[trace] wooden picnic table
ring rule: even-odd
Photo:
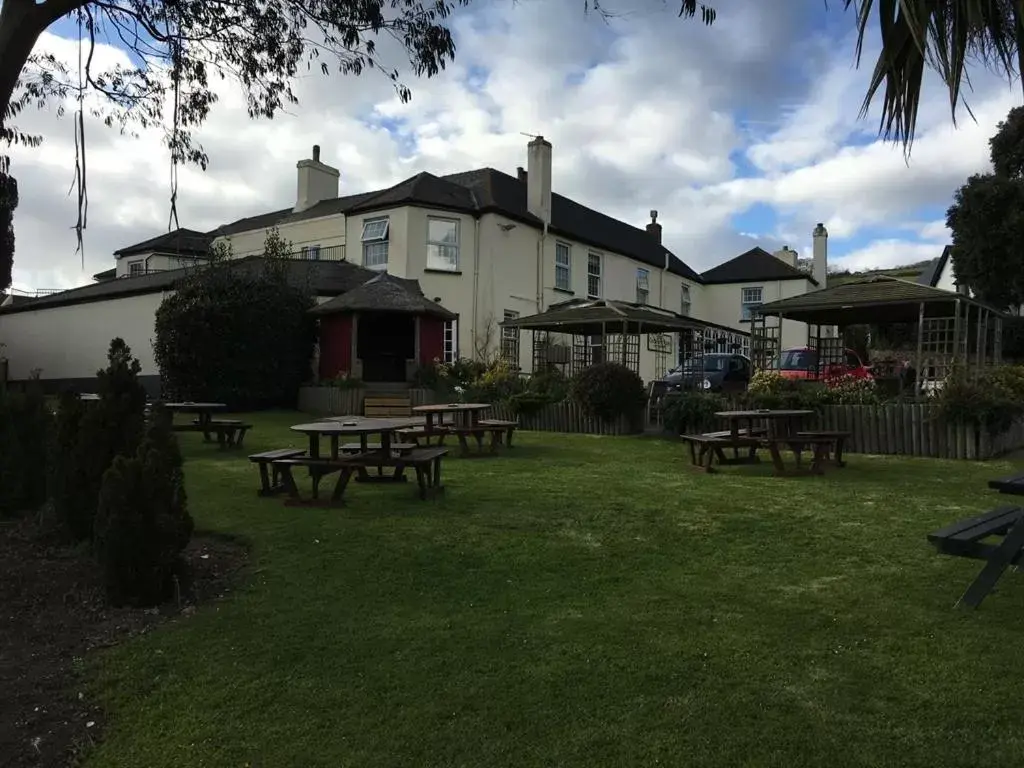
[[[171,402],[163,403],[163,406],[174,414],[181,413],[194,414],[196,418],[196,425],[178,425],[177,430],[184,429],[194,431],[203,431],[206,437],[210,431],[209,427],[215,413],[225,410],[227,406],[225,403],[207,402],[196,402],[184,401],[182,402]]]
[[[493,406],[483,403],[449,403],[418,406],[412,409],[414,413],[423,414],[427,420],[424,429],[424,435],[443,432],[453,434],[459,440],[462,456],[470,456],[468,437],[473,437],[477,446],[478,454],[483,452],[485,435],[490,434],[490,449],[493,454],[507,433],[510,441],[511,430],[516,424],[511,422],[484,421],[480,415]],[[451,414],[453,419],[451,424],[442,424],[445,414]],[[436,416],[439,423],[433,422]]]
[[[812,410],[800,409],[760,409],[752,410],[716,412],[716,416],[728,422],[730,436],[725,442],[726,446],[732,446],[737,455],[726,463],[753,463],[757,462],[756,449],[763,446],[768,449],[776,475],[785,475],[794,473],[786,465],[782,457],[781,447],[786,446],[794,455],[796,464],[795,473],[805,472],[802,462],[802,453],[809,446],[812,450],[812,461],[807,471],[820,474],[824,462],[828,455],[829,439],[800,434],[802,422],[816,413]],[[738,455],[738,447],[749,447],[749,454],[745,458]],[[720,445],[717,449],[721,461],[722,453]]]
[[[313,460],[321,457],[320,442],[323,437],[329,438],[330,452],[330,459],[340,461],[342,447],[339,440],[343,437],[358,438],[359,453],[363,455],[376,454],[380,456],[382,464],[391,459],[393,450],[409,451],[412,446],[400,444],[393,440],[394,433],[409,423],[408,419],[359,418],[354,417],[344,420],[335,419],[292,425],[291,430],[307,435],[309,441],[308,456]],[[399,466],[394,474],[371,476],[361,467],[357,480],[363,481],[402,482],[406,479]],[[370,435],[379,435],[380,443],[371,447],[369,441]]]
[[[428,431],[434,428],[434,418],[438,416],[438,425],[446,414],[451,414],[458,426],[475,427],[479,425],[480,417],[482,412],[491,408],[491,404],[475,403],[450,403],[448,404],[437,404],[418,406],[411,409],[414,413],[423,414],[426,420],[426,427]]]

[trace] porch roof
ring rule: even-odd
[[[576,299],[552,306],[543,312],[528,316],[502,321],[502,327],[581,335],[600,333],[603,325],[607,331],[613,333],[643,334],[676,332],[689,329],[702,330],[711,326],[694,319],[681,316],[669,311],[650,306],[605,299],[586,300]]]
[[[431,316],[446,320],[454,320],[456,315],[437,303],[423,296],[416,281],[398,278],[382,272],[362,284],[311,309],[311,314],[322,315],[362,312],[389,312]]]
[[[860,280],[846,283],[765,304],[758,309],[761,314],[814,324],[832,325],[879,324],[902,322],[916,322],[923,304],[927,316],[954,315],[957,302],[981,308],[997,316],[1003,316],[1002,312],[968,296],[889,276],[874,276]]]

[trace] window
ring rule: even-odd
[[[143,260],[137,260],[139,261],[130,262],[128,266],[128,276],[130,277],[139,276],[145,274],[145,266]]]
[[[428,218],[427,269],[446,271],[459,271],[459,252],[458,221],[448,219]]]
[[[501,345],[501,356],[504,361],[510,365],[518,368],[520,359],[520,329],[502,326]],[[503,319],[506,321],[517,319],[520,315],[517,311],[505,310]]]
[[[443,362],[452,363],[456,361],[458,357],[457,320],[453,320],[445,321],[444,326],[443,357]]]
[[[587,337],[589,364],[596,365],[605,362],[604,347],[604,337],[600,335],[591,335]]]
[[[588,254],[588,269],[587,294],[589,298],[599,298],[601,295],[601,270],[602,264],[601,259],[601,255],[592,252]]]
[[[636,272],[636,303],[641,304],[649,304],[649,289],[649,269],[638,268]]]
[[[746,287],[741,289],[741,321],[748,322],[752,320],[753,313],[763,302],[763,287]]]
[[[319,260],[320,256],[320,245],[304,246],[301,249],[301,258],[307,260]]]
[[[681,287],[681,291],[680,314],[683,316],[689,316],[691,311],[691,306],[690,287],[684,283]]]
[[[557,241],[555,253],[555,288],[560,290],[571,291],[571,245]]]
[[[363,264],[366,268],[378,270],[386,270],[388,261],[389,241],[389,218],[383,218],[371,219],[364,221],[361,241],[363,246]]]

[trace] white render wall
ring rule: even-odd
[[[117,336],[123,338],[142,367],[141,375],[158,375],[153,354],[155,314],[165,294],[153,293],[144,295],[28,311],[0,314],[0,341],[9,366],[8,377],[12,380],[29,379],[34,369],[41,369],[41,379],[92,378],[106,363],[110,341]]]

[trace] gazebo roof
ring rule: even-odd
[[[764,315],[781,317],[813,324],[840,325],[916,322],[923,304],[927,316],[940,316],[947,312],[954,314],[954,305],[958,302],[978,307],[1001,317],[1001,312],[968,296],[889,276],[873,276],[868,278],[810,292],[762,305],[758,310]]]
[[[431,316],[447,320],[455,319],[456,315],[437,303],[428,299],[422,295],[416,282],[395,277],[386,273],[381,273],[362,284],[313,308],[310,313],[318,315],[364,312],[389,312]]]
[[[667,333],[690,329],[702,330],[714,326],[652,306],[605,299],[582,300],[576,299],[551,306],[543,312],[502,322],[502,327],[581,335],[600,333],[603,326],[610,333],[647,334]]]

